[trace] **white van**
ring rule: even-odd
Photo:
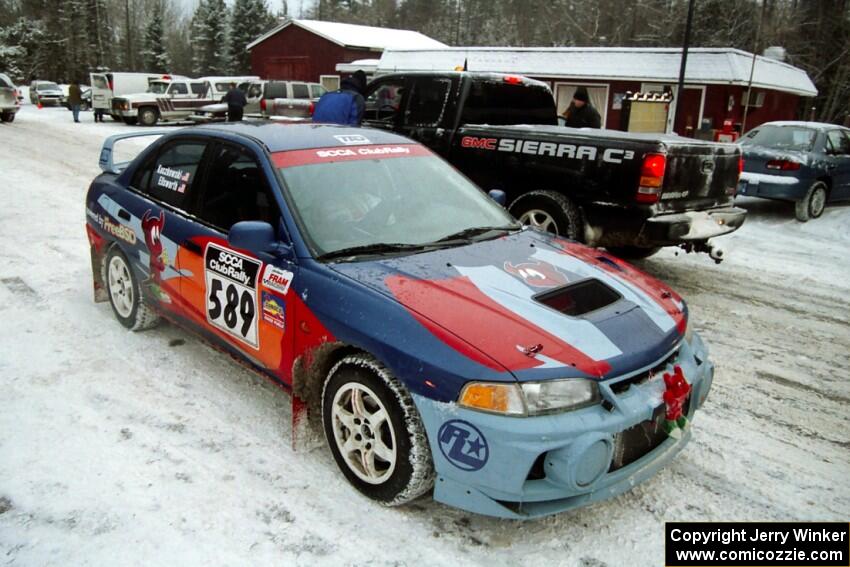
[[[105,114],[112,114],[112,97],[147,91],[149,79],[160,79],[163,74],[139,73],[108,73],[91,73],[91,101],[93,110],[101,110]],[[122,119],[120,117],[112,116],[118,120]]]

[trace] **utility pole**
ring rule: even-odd
[[[753,50],[753,54],[749,79],[744,107],[744,111],[741,126],[741,134],[743,135],[746,131],[746,124],[750,103],[750,99],[752,91],[752,85],[757,58],[757,54],[763,25],[765,16],[765,5],[763,0],[761,16],[757,30]]]
[[[125,62],[127,72],[134,70],[132,67],[131,33],[130,20],[130,13],[129,0],[125,0],[125,8],[126,42],[127,55],[126,64]]]
[[[689,0],[688,9],[685,32],[683,42],[682,53],[675,104],[675,111],[673,121],[674,129],[678,117],[682,111],[680,103],[682,101],[684,90],[684,85],[688,51],[691,37],[692,25],[695,0]]]

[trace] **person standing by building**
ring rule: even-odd
[[[78,81],[76,79],[72,81],[68,91],[68,103],[73,115],[74,123],[80,123],[79,116],[82,101],[82,92]]]
[[[365,102],[364,95],[366,87],[366,75],[364,71],[358,70],[350,77],[343,80],[339,90],[325,93],[316,103],[313,114],[313,122],[360,126],[362,121],[365,108]]]
[[[245,93],[237,87],[236,82],[230,84],[230,88],[226,94],[222,97],[221,102],[226,103],[228,108],[227,114],[228,118],[228,122],[237,122],[242,120],[244,108],[247,104],[247,99]]]
[[[601,118],[599,113],[590,102],[588,91],[585,86],[579,86],[574,93],[572,101],[570,105],[562,114],[565,119],[565,126],[577,128],[601,128]]]

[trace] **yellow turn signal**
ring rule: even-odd
[[[518,415],[525,415],[525,409],[520,390],[515,383],[469,383],[464,387],[459,400],[460,405],[479,410],[503,414]]]

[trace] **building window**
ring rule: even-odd
[[[764,105],[765,97],[765,91],[750,91],[750,97],[749,108],[759,108]],[[744,90],[741,97],[741,106],[746,106],[747,90]]]
[[[320,84],[328,91],[337,91],[340,87],[340,75],[320,75],[319,80]]]

